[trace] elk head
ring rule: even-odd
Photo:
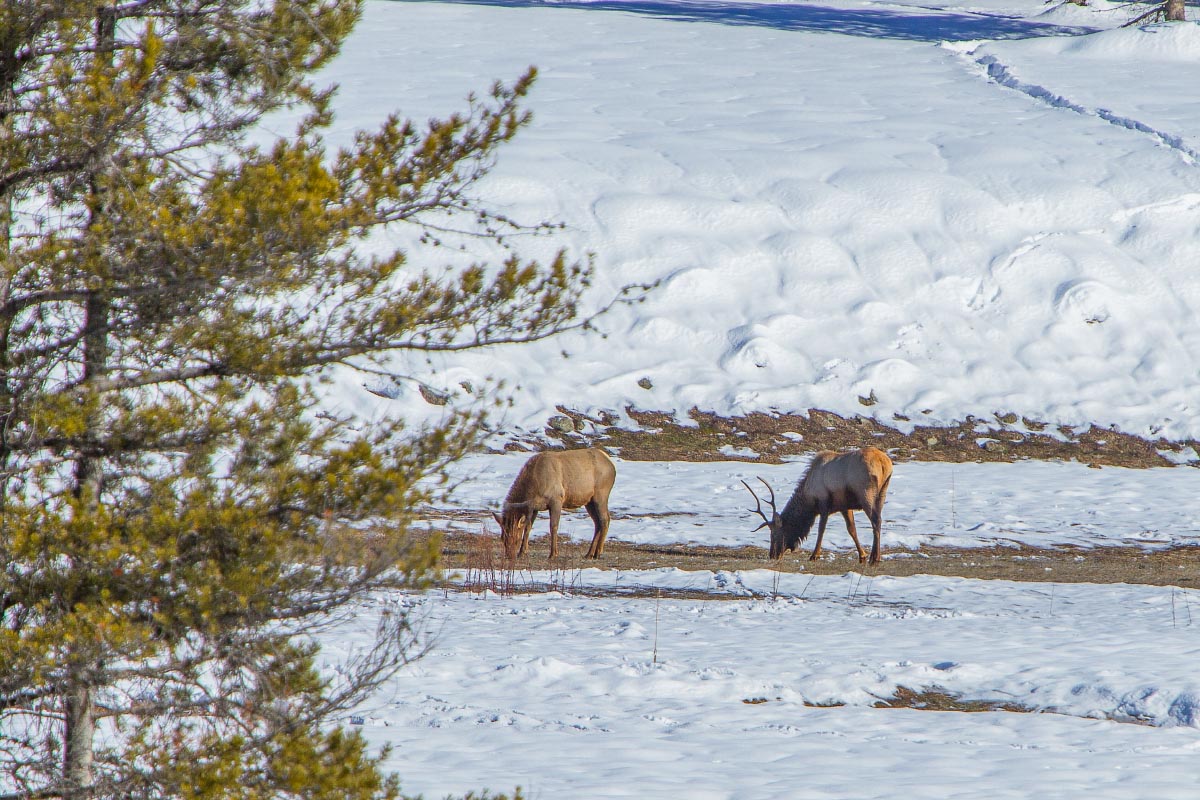
[[[491,513],[501,529],[501,539],[507,559],[515,559],[524,539],[528,536],[533,520],[527,503],[506,503],[501,514]]]
[[[770,529],[770,557],[775,560],[782,556],[785,549],[782,519],[776,509],[774,491],[765,480],[759,476],[758,480],[763,483],[770,495],[768,502],[771,512],[771,517],[767,516],[762,509],[761,502],[751,487],[743,480],[741,481],[754,498],[756,502],[756,509],[752,509],[763,519],[763,523],[753,530],[757,531],[765,527]]]

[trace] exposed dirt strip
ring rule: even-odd
[[[905,576],[923,574],[969,578],[1043,582],[1094,583],[1122,583],[1200,587],[1200,545],[1156,550],[1125,547],[1041,549],[1026,547],[960,548],[924,548],[917,551],[885,550],[883,563],[877,566],[861,565],[851,551],[825,552],[819,561],[808,561],[811,542],[802,553],[788,553],[778,562],[769,561],[765,547],[720,547],[682,544],[664,545],[634,545],[609,538],[603,556],[597,562],[583,558],[589,543],[560,541],[560,557],[552,562],[547,557],[549,547],[547,537],[532,538],[529,555],[515,564],[518,570],[635,569],[676,568],[683,570],[732,571],[771,568],[791,573],[838,575],[853,571],[869,575]],[[452,570],[504,565],[497,536],[454,533],[443,538],[443,567]]]

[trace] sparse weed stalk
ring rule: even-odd
[[[1172,627],[1175,628],[1181,626],[1190,627],[1192,623],[1190,608],[1190,603],[1187,591],[1179,591],[1177,587],[1171,586],[1171,605]],[[1184,613],[1177,613],[1176,602],[1176,595],[1178,594],[1182,597],[1184,610],[1186,614],[1186,621],[1184,621]]]
[[[504,558],[498,551],[498,545],[495,537],[482,534],[470,537],[467,544],[464,588],[468,591],[478,592],[491,591],[502,596],[509,596],[514,593],[516,586],[516,567],[514,561]]]
[[[551,569],[546,580],[542,582],[536,581],[532,570],[527,567],[519,568],[515,559],[508,558],[503,552],[498,536],[488,533],[485,529],[478,534],[467,538],[465,549],[464,589],[473,592],[490,591],[505,597],[524,591],[555,591],[565,594],[578,593],[583,587],[582,569],[557,567]]]
[[[660,612],[662,593],[661,589],[656,591],[655,612],[655,622],[652,655],[652,664],[657,664],[657,652]]]
[[[570,594],[582,588],[582,570],[578,568],[570,569],[555,567],[550,573],[547,590],[559,592],[563,594]],[[529,583],[532,583],[532,575]]]
[[[950,501],[951,509],[951,529],[957,530],[956,500],[955,471],[953,467],[951,469]]]
[[[848,604],[853,605],[856,598],[863,579],[863,573],[860,572],[857,576],[857,579],[852,579],[848,588],[847,599]]]
[[[567,571],[558,567],[554,567],[549,571],[549,575],[547,583],[547,591],[556,591],[565,594],[567,591]]]
[[[867,569],[858,573],[857,579],[852,580],[847,595],[847,603],[850,605],[870,603],[872,587],[875,574],[873,569]],[[865,579],[867,583],[865,593],[861,601],[858,601],[860,590]]]

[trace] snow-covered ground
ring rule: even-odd
[[[1116,28],[1146,7],[1091,2],[1087,8],[1028,0],[755,2],[751,0],[482,0],[478,2],[368,2],[366,19],[325,77],[341,84],[339,138],[397,108],[418,119],[460,110],[464,96],[536,64],[542,74],[529,100],[536,122],[506,150],[483,192],[517,218],[565,220],[563,236],[528,244],[534,254],[562,245],[598,256],[592,309],[630,282],[662,281],[644,304],[613,310],[600,325],[608,337],[572,335],[539,345],[397,366],[442,389],[491,376],[520,386],[507,425],[538,431],[558,403],[585,409],[865,411],[855,398],[875,392],[880,419],[957,420],[996,412],[1180,438],[1200,436],[1200,235],[1200,25]],[[543,575],[569,592],[509,597],[443,591],[412,598],[434,644],[360,714],[371,743],[389,743],[406,791],[429,796],[523,785],[529,797],[750,798],[1195,798],[1200,777],[1200,593],[1175,587],[1065,585],[886,576],[886,561],[877,576],[584,570]],[[884,554],[941,544],[1172,545],[1198,542],[1196,471],[1096,469],[1074,464],[898,464],[885,513]],[[740,480],[764,476],[785,497],[804,465],[620,463],[611,537],[634,542],[764,543]],[[455,471],[457,509],[497,508],[524,456],[472,457]],[[1019,705],[1042,713],[956,713],[872,708],[902,686]],[[366,415],[438,413],[411,388],[386,401],[347,381],[329,400]],[[383,601],[323,642],[330,669],[362,643]],[[578,588],[706,589],[721,601],[586,596]],[[563,524],[569,537],[589,538],[588,518],[572,513]],[[835,519],[826,543],[844,552],[848,539]]]
[[[466,95],[537,64],[541,75],[527,103],[536,121],[503,151],[483,194],[519,220],[563,220],[570,229],[550,240],[522,244],[535,256],[565,244],[575,253],[596,252],[597,281],[586,302],[597,308],[625,284],[662,281],[645,303],[612,311],[600,326],[609,336],[571,334],[542,344],[397,366],[450,393],[491,376],[521,387],[506,424],[539,431],[557,404],[619,413],[626,407],[742,413],[758,410],[865,412],[856,399],[874,392],[879,403],[866,410],[891,423],[893,413],[934,423],[1007,411],[1056,423],[1115,425],[1130,433],[1200,437],[1200,282],[1193,277],[1200,258],[1200,171],[1195,163],[1200,125],[1200,25],[1112,30],[1142,6],[1048,6],[1037,0],[974,3],[961,8],[836,0],[820,3],[617,0],[554,3],[516,2],[370,2],[360,29],[322,79],[340,83],[338,138],[396,108],[417,119],[458,111]],[[395,401],[382,401],[349,381],[336,401],[370,415],[434,412],[410,383]]]
[[[1194,667],[1200,651],[1200,593],[1164,587],[1025,584],[954,579],[784,575],[759,571],[707,576],[736,594],[752,589],[766,598],[717,601],[590,598],[558,594],[507,597],[450,593],[428,595],[419,606],[436,638],[431,652],[392,681],[360,718],[369,742],[394,746],[388,765],[402,776],[406,791],[434,798],[484,787],[507,791],[520,784],[530,797],[659,798],[1188,798],[1196,797],[1200,743],[1200,682]],[[899,688],[937,688],[969,698],[1019,705],[1042,713],[967,713],[872,708]],[[698,576],[663,570],[623,576],[646,585],[691,585]],[[588,570],[568,578],[574,585],[610,585],[614,574]],[[349,630],[325,650],[330,661],[351,652],[356,640]],[[363,608],[358,621],[367,630],[380,609]]]

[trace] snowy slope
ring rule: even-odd
[[[1197,213],[1200,191],[1194,131],[1200,130],[1200,29],[1195,25],[1107,31],[1134,11],[1115,7],[1049,9],[1039,2],[977,3],[966,9],[871,3],[732,3],[662,0],[525,2],[374,2],[344,53],[323,77],[341,83],[339,137],[371,124],[392,107],[419,119],[459,109],[465,96],[536,63],[542,75],[529,101],[536,122],[504,152],[484,194],[519,219],[563,219],[570,229],[553,241],[528,243],[534,255],[560,245],[597,254],[598,280],[587,302],[596,309],[625,283],[663,281],[645,304],[610,312],[601,326],[608,336],[570,335],[538,345],[397,366],[448,391],[491,375],[522,387],[506,425],[539,431],[556,404],[619,411],[625,407],[741,413],[758,410],[862,412],[856,396],[877,395],[876,416],[948,421],[1006,411],[1066,424],[1114,424],[1131,433],[1200,437],[1200,350]],[[394,401],[377,401],[349,378],[332,401],[368,415],[430,412],[411,385]]]

